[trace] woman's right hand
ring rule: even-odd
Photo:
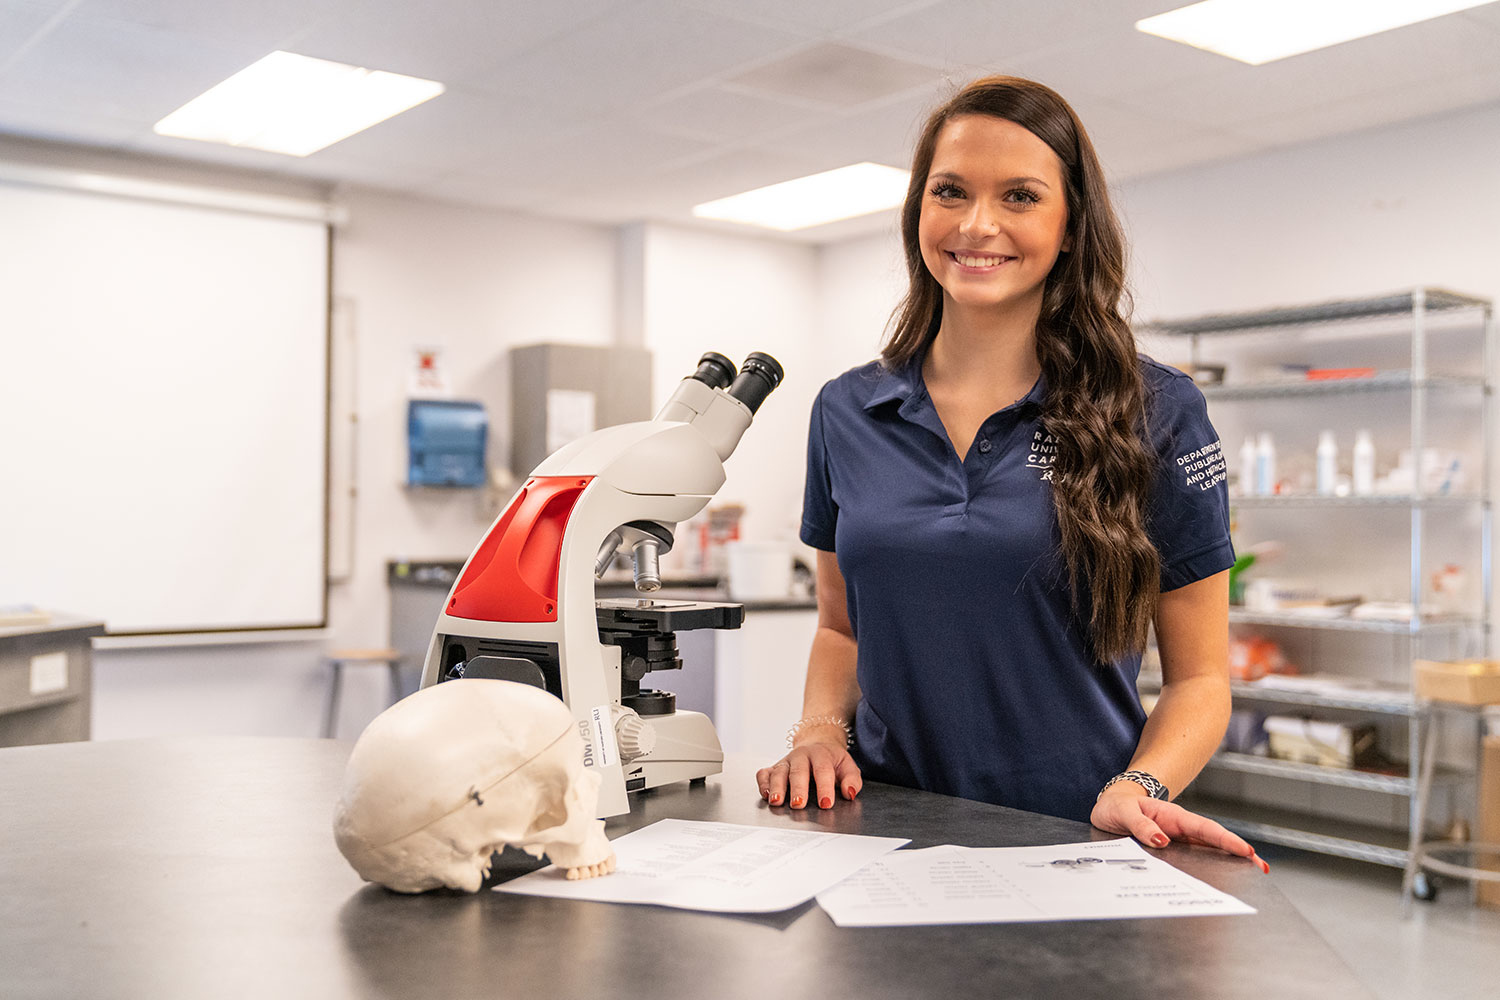
[[[809,804],[810,780],[819,808],[831,809],[837,796],[842,794],[845,799],[853,800],[862,788],[862,779],[859,768],[845,746],[840,731],[838,743],[827,743],[810,740],[797,746],[778,762],[757,772],[757,782],[761,797],[774,807],[788,803],[792,809],[800,809]]]

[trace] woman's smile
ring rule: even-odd
[[[949,258],[959,265],[960,273],[970,271],[978,273],[991,272],[1006,264],[1016,261],[1017,257],[987,253],[949,250],[945,252]]]

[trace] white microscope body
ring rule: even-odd
[[[595,600],[595,582],[623,543],[634,553],[636,589],[648,593],[660,587],[657,555],[670,549],[676,524],[701,512],[724,482],[724,466],[763,400],[783,378],[780,366],[769,355],[751,354],[740,373],[721,355],[706,354],[653,420],[602,428],[560,449],[537,466],[464,565],[438,618],[423,670],[421,687],[467,676],[486,676],[537,684],[560,696],[574,716],[585,744],[585,764],[600,773],[599,817],[628,813],[627,792],[720,772],[723,752],[711,721],[699,712],[677,711],[670,694],[639,690],[638,678],[653,665],[676,667],[673,627],[690,627],[738,627],[743,609],[738,606]]]

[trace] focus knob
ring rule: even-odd
[[[617,743],[622,762],[627,763],[651,753],[656,748],[657,736],[655,728],[633,712],[621,716],[616,723]]]

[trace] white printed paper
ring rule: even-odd
[[[1239,914],[1255,913],[1254,909],[1148,854],[1133,840],[1123,839],[1039,847],[993,848],[942,847],[889,853],[842,883],[818,895],[818,902],[838,926],[895,926],[962,923],[1016,922]]]
[[[548,389],[546,396],[546,449],[549,454],[596,430],[596,398],[593,392],[582,390]]]
[[[732,824],[666,819],[613,840],[618,869],[611,875],[570,882],[555,865],[494,887],[502,892],[594,901],[661,905],[679,908],[732,913],[773,912],[795,907],[905,843],[904,839],[857,836]]]
[[[413,366],[408,381],[408,394],[411,398],[424,399],[446,399],[452,397],[452,387],[442,362],[442,348],[433,346],[418,346],[413,348]]]

